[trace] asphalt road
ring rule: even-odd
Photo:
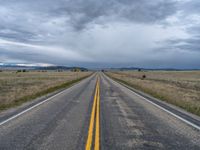
[[[30,149],[59,150],[99,149],[106,150],[123,150],[142,149],[146,150],[153,149],[167,149],[172,150],[176,149],[185,150],[200,149],[200,130],[158,107],[145,100],[127,88],[107,77],[102,73],[98,73],[69,88],[53,97],[20,110],[16,110],[16,114],[8,115],[6,113],[0,116],[0,150],[26,150]],[[198,117],[196,117],[197,128],[199,122]],[[185,116],[189,118],[191,116]]]

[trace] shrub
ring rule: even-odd
[[[21,70],[17,70],[16,73],[23,72]]]
[[[143,76],[142,74],[142,79],[145,79],[146,77],[145,73]]]

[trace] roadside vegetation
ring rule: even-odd
[[[65,72],[48,71],[3,71],[1,72],[0,73],[0,111],[15,106],[19,105],[25,102],[36,98],[55,91],[60,89],[65,88],[87,77],[92,73],[90,72],[73,72],[67,71]]]
[[[120,81],[146,93],[147,93],[159,99],[167,102],[182,108],[189,112],[193,113],[200,116],[200,71],[143,71],[140,70],[136,71],[127,71],[111,72],[107,72],[107,76],[108,75],[114,79]]]

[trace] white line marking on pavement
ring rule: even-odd
[[[164,110],[166,112],[179,119],[187,124],[188,124],[197,129],[200,130],[200,127],[197,125],[179,116],[168,110],[163,107],[162,107],[155,103],[149,100],[144,97],[131,90],[133,92],[134,92],[134,95],[135,93],[138,97],[142,98],[148,102],[161,109],[162,110]]]
[[[142,96],[138,94],[132,90],[131,91],[131,87],[129,87],[126,85],[122,83],[119,83],[128,89],[136,95],[141,98],[155,106],[164,111],[168,113],[176,118],[178,118],[180,120],[193,127],[196,129],[200,130],[200,126],[197,125],[179,116],[170,111],[159,105],[153,102]],[[117,82],[112,79],[114,82],[118,83],[120,82]]]
[[[31,110],[39,106],[48,101],[49,101],[55,97],[62,94],[63,93],[67,91],[65,90],[69,90],[72,86],[73,88],[73,85],[71,86],[64,90],[60,92],[55,95],[52,96],[47,99],[42,101],[27,109],[9,118],[1,122],[0,121],[0,126],[1,126],[10,121],[18,117]],[[77,82],[76,84],[73,84],[76,85],[81,82]],[[90,76],[91,78],[96,75],[91,75],[93,76]]]
[[[48,98],[48,99],[45,100],[36,104],[33,106],[17,114],[9,118],[4,121],[0,122],[0,126],[18,117],[31,110],[37,107],[50,100],[59,95],[60,95],[66,91],[67,90],[65,90],[61,92],[56,94],[56,95],[53,96]]]

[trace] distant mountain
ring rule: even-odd
[[[36,68],[35,66],[24,66],[13,64],[2,64],[1,62],[0,67],[0,69],[5,70],[20,70],[24,69],[28,70],[32,70]]]
[[[143,68],[135,67],[123,67],[119,68],[110,68],[109,70],[123,71],[137,70],[141,69]]]
[[[76,70],[84,71],[88,71],[88,69],[87,68],[79,67],[73,67],[59,66],[50,66],[46,67],[39,67],[36,69],[43,70],[67,70],[78,71]]]
[[[107,70],[123,71],[129,71],[138,70],[149,71],[147,70],[152,71],[177,71],[192,70],[200,70],[198,69],[183,69],[169,68],[147,68],[133,67],[122,67],[118,68],[111,68]]]
[[[88,71],[88,69],[87,68],[79,67],[74,67],[58,66],[40,66],[32,64],[24,64],[26,65],[20,64],[14,64],[8,63],[10,64],[0,63],[0,69],[5,70],[24,70],[22,69],[29,70],[57,70],[62,71],[60,70],[64,71],[62,70],[69,71],[67,70],[78,71]]]

